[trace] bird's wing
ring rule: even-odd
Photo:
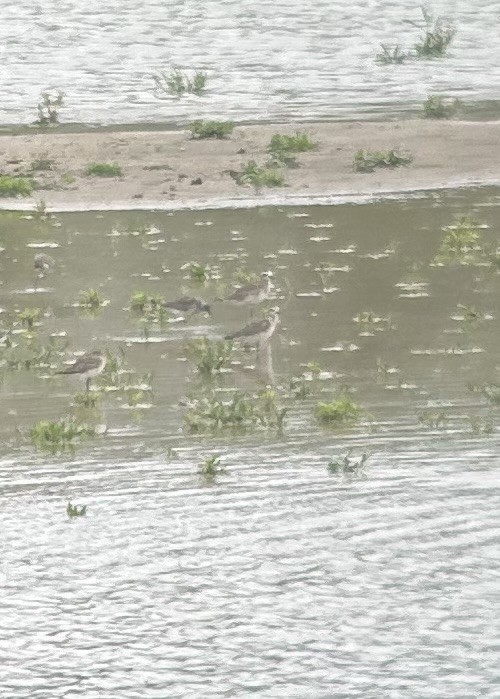
[[[235,339],[239,337],[250,337],[264,332],[268,329],[269,325],[269,319],[262,319],[250,323],[243,328],[228,335],[228,339]]]
[[[244,299],[247,295],[257,291],[259,289],[258,285],[252,284],[248,284],[237,289],[230,294],[227,298],[227,300],[240,300]]]

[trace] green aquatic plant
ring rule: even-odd
[[[467,416],[471,432],[477,435],[491,435],[494,431],[494,427],[492,421],[489,419],[478,416]]]
[[[87,424],[82,424],[71,418],[63,418],[57,421],[51,421],[43,420],[36,423],[31,429],[29,435],[31,442],[36,449],[49,452],[55,454],[73,450],[75,441],[81,440],[82,438],[95,436],[95,429]]]
[[[212,271],[210,265],[206,264],[202,264],[195,261],[190,261],[181,267],[182,270],[187,269],[189,276],[191,280],[199,284],[204,284],[211,280],[212,275]]]
[[[143,314],[145,311],[149,302],[149,296],[145,292],[137,291],[132,294],[130,301],[130,309],[136,313]]]
[[[418,422],[424,426],[433,430],[441,428],[446,426],[447,421],[447,417],[444,411],[438,411],[429,409],[431,410],[425,410],[419,413],[418,418]]]
[[[500,405],[500,385],[492,383],[490,384],[484,384],[480,389],[480,393],[491,403],[495,405]]]
[[[243,168],[240,172],[235,172],[231,171],[231,175],[236,182],[241,185],[251,184],[257,191],[264,187],[280,187],[285,185],[285,179],[282,171],[278,168],[274,166],[259,166],[254,160],[250,160]]]
[[[189,125],[189,129],[191,132],[193,139],[209,139],[213,138],[218,139],[223,139],[230,135],[234,128],[234,122],[226,121],[222,121],[196,120]]]
[[[210,340],[205,337],[192,340],[188,343],[185,348],[186,357],[195,365],[199,374],[207,378],[219,373],[228,366],[232,358],[233,352],[233,345],[231,341],[219,340]]]
[[[38,119],[35,123],[38,126],[56,126],[59,122],[59,108],[63,105],[64,93],[59,90],[50,91],[46,90],[41,93],[37,107]]]
[[[66,510],[68,517],[73,518],[85,516],[87,511],[87,505],[78,506],[80,505],[74,505],[70,502],[68,502]]]
[[[402,50],[399,44],[391,47],[381,43],[381,51],[376,54],[375,61],[381,65],[402,64],[406,60],[411,57],[411,54]]]
[[[297,377],[292,377],[289,386],[291,395],[296,399],[305,399],[316,391],[317,387],[317,381],[321,373],[321,366],[315,362],[309,362],[306,366],[307,372]]]
[[[452,26],[448,25],[444,19],[439,17],[435,19],[429,11],[425,7],[421,7],[424,24],[410,20],[406,20],[408,23],[422,31],[420,39],[414,44],[415,55],[419,58],[425,59],[432,58],[439,58],[445,55],[457,31]]]
[[[221,399],[215,393],[191,400],[187,411],[184,415],[184,421],[187,431],[191,433],[212,433],[227,430],[239,432],[245,432],[260,429],[282,431],[286,411],[279,402],[277,396],[268,393],[268,388],[260,393],[256,394],[237,392],[228,400]]]
[[[480,225],[468,216],[460,216],[456,218],[454,223],[441,229],[445,233],[440,245],[437,254],[434,259],[434,263],[439,264],[449,264],[453,263],[466,264],[475,264],[483,254],[483,248],[481,238]]]
[[[363,409],[355,403],[351,396],[346,391],[337,398],[328,403],[323,402],[319,402],[314,409],[314,416],[317,421],[324,425],[339,425],[357,423],[363,414]]]
[[[370,173],[379,168],[394,168],[409,165],[413,160],[412,154],[397,151],[393,149],[386,151],[366,151],[361,149],[356,152],[354,159],[354,169],[358,172]]]
[[[89,176],[106,178],[123,177],[123,172],[122,168],[118,164],[106,163],[90,163],[86,168],[84,172],[85,176]]]
[[[225,472],[225,468],[221,465],[220,458],[216,455],[215,455],[204,460],[198,467],[198,472],[201,477],[205,480],[209,482],[213,482],[217,476]]]
[[[155,92],[156,96],[171,95],[178,97],[188,94],[193,94],[199,96],[205,91],[208,79],[208,76],[206,72],[198,70],[189,75],[174,67],[170,72],[161,71],[152,76],[155,84]]]
[[[73,399],[75,406],[84,408],[94,410],[98,407],[101,401],[102,396],[99,391],[86,391],[76,393]]]
[[[423,109],[424,117],[430,119],[449,119],[456,115],[461,105],[460,101],[457,99],[452,99],[437,95],[430,95],[423,104]]]
[[[348,449],[346,453],[342,456],[331,460],[327,465],[327,469],[329,473],[337,475],[338,474],[353,474],[363,472],[365,465],[369,458],[369,454],[365,452],[358,457],[351,457],[353,449]]]
[[[18,317],[22,325],[30,331],[34,329],[35,324],[38,322],[42,315],[42,309],[38,308],[26,308],[20,312]]]
[[[0,175],[0,197],[7,198],[12,198],[31,195],[33,190],[33,184],[31,180],[25,177],[17,176]]]
[[[275,429],[280,433],[283,431],[285,418],[290,409],[281,404],[278,392],[271,387],[267,387],[257,394],[257,409],[259,416],[262,425],[267,428],[271,427]]]
[[[363,311],[353,318],[353,321],[358,324],[367,331],[371,333],[375,331],[381,331],[393,329],[392,321],[390,316],[385,317],[377,315],[377,314],[371,311]]]
[[[89,289],[81,291],[79,295],[79,306],[95,310],[100,308],[104,303],[104,301],[100,293],[97,289],[93,288],[89,288]]]

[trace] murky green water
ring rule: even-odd
[[[444,93],[464,99],[469,115],[471,102],[484,101],[484,115],[498,115],[498,86],[500,71],[495,48],[499,43],[498,2],[494,0],[433,0],[428,9],[444,17],[458,29],[446,60],[410,61],[398,66],[379,66],[374,60],[381,44],[400,45],[405,52],[413,48],[420,32],[407,21],[420,21],[420,3],[398,0],[339,2],[320,0],[308,4],[294,0],[214,0],[202,3],[191,0],[109,0],[105,3],[49,0],[38,3],[24,0],[3,7],[0,34],[4,65],[2,85],[8,98],[0,104],[0,124],[32,123],[41,90],[54,86],[67,94],[60,121],[107,124],[138,123],[186,123],[196,118],[273,121],[369,118],[419,108],[430,93]],[[176,66],[188,71],[200,69],[209,73],[207,96],[160,100],[154,96],[152,74]]]
[[[499,408],[472,388],[499,384],[498,270],[483,264],[434,266],[444,227],[462,212],[481,220],[481,245],[491,251],[499,245],[500,208],[498,191],[485,189],[373,204],[215,212],[71,214],[44,221],[0,215],[0,321],[5,329],[23,308],[38,306],[46,312],[37,331],[46,342],[51,333],[66,333],[68,352],[50,357],[51,368],[3,370],[0,406],[0,461],[2,553],[2,696],[14,698],[217,697],[498,697],[498,603]],[[282,436],[271,430],[203,438],[183,431],[184,398],[200,394],[199,381],[184,356],[185,341],[194,336],[220,337],[249,318],[246,310],[213,302],[214,316],[150,327],[147,343],[143,325],[127,308],[134,290],[175,298],[183,290],[212,299],[220,293],[220,282],[196,287],[183,265],[191,259],[210,266],[212,275],[228,282],[237,270],[273,270],[282,323],[271,343],[277,393],[289,410]],[[35,452],[27,436],[34,422],[67,415],[78,386],[71,378],[52,375],[71,351],[98,347],[121,351],[137,385],[151,375],[152,392],[106,392],[99,421],[108,432],[79,446],[74,456]],[[365,412],[359,424],[337,430],[321,428],[312,418],[315,404],[329,399],[343,385]],[[262,386],[251,351],[220,380],[219,389],[259,390]],[[289,398],[289,381],[307,371],[307,363],[317,363],[322,371],[306,398]],[[33,245],[48,244],[56,268],[34,287]],[[80,291],[95,286],[109,303],[94,317],[74,306]],[[327,465],[350,450],[352,459],[369,454],[362,472],[330,474]],[[197,465],[215,453],[226,470],[213,483],[199,478]],[[67,519],[66,501],[88,505],[86,517]]]

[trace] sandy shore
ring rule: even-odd
[[[43,198],[49,210],[180,208],[250,205],[261,201],[292,203],[318,198],[323,201],[427,189],[483,184],[500,184],[500,122],[474,122],[409,120],[383,123],[366,122],[239,126],[226,140],[191,140],[189,131],[59,133],[55,131],[0,137],[0,151],[3,155],[1,174],[22,175],[29,173],[33,161],[44,158],[53,161],[52,170],[33,173],[38,187],[32,198],[0,199],[0,209],[30,209]],[[239,170],[243,164],[252,159],[264,164],[268,142],[274,133],[291,133],[303,131],[319,144],[316,151],[297,155],[301,168],[285,170],[287,187],[268,189],[258,194],[249,186],[240,186],[229,175],[228,170]],[[358,149],[388,149],[396,147],[409,151],[415,159],[411,165],[392,170],[385,169],[369,173],[358,173],[353,170],[353,156]],[[116,163],[122,167],[123,178],[102,178],[84,176],[85,168],[92,162]]]

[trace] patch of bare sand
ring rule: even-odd
[[[192,140],[188,131],[59,133],[55,131],[0,137],[0,150],[3,154],[1,171],[5,174],[27,174],[34,160],[47,159],[53,161],[52,170],[34,173],[39,186],[32,199],[0,199],[0,208],[31,208],[42,198],[49,209],[60,210],[207,207],[280,201],[284,204],[301,198],[357,196],[469,185],[500,183],[500,122],[474,122],[409,120],[397,122],[310,123],[302,124],[269,124],[237,127],[230,138],[222,140]],[[299,168],[285,170],[287,186],[255,192],[251,186],[239,186],[228,173],[252,159],[263,164],[267,157],[266,149],[273,133],[293,133],[297,130],[308,134],[319,145],[316,151],[298,154]],[[378,170],[372,173],[356,173],[353,168],[353,156],[359,148],[374,150],[401,148],[410,152],[415,159],[408,167]],[[84,176],[85,169],[92,162],[116,163],[123,168],[123,178],[102,178]]]

